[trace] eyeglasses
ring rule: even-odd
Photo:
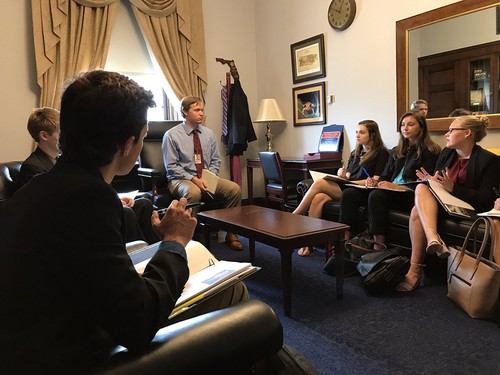
[[[465,128],[449,128],[447,132],[448,133],[450,133],[450,135],[453,131],[458,130],[469,130]]]

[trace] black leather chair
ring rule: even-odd
[[[16,183],[16,179],[18,174],[19,174],[22,162],[18,161],[13,161],[7,162],[0,163],[0,206],[4,205],[7,200],[13,195],[17,188]]]
[[[150,193],[154,205],[159,208],[168,207],[173,198],[167,187],[166,169],[164,163],[162,149],[162,142],[165,132],[182,122],[177,120],[173,121],[165,121],[150,121],[148,124],[149,128],[146,136],[144,140],[143,147],[139,157],[138,175],[141,177],[142,185],[141,191]]]
[[[285,170],[280,156],[278,152],[259,152],[259,156],[264,178],[265,188],[265,192],[266,206],[271,201],[279,203],[282,210],[285,210],[285,205],[289,205],[291,202],[296,204],[297,198],[297,184],[301,179],[294,176],[288,177]]]
[[[228,308],[199,316],[169,326],[159,331],[145,352],[138,353],[128,352],[124,347],[118,347],[110,355],[109,366],[98,373],[109,375],[176,374],[253,374],[253,365],[258,362],[278,352],[283,344],[283,329],[279,319],[271,308],[263,302],[251,300]]]

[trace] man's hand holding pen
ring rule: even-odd
[[[182,198],[178,201],[174,199],[166,211],[162,219],[160,220],[158,211],[153,211],[151,219],[153,228],[162,241],[175,241],[185,247],[190,240],[192,239],[197,222],[197,220],[191,216],[192,210],[191,208],[186,208],[187,204],[186,198]]]

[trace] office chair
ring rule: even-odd
[[[142,186],[142,191],[149,192],[154,205],[159,208],[168,207],[173,198],[167,187],[166,169],[164,164],[162,150],[162,142],[165,132],[169,130],[181,122],[180,120],[149,121],[148,125],[149,127],[146,137],[144,138],[143,147],[139,157],[139,163],[138,174],[141,178]]]
[[[266,206],[271,201],[280,203],[281,210],[285,210],[285,206],[291,202],[297,204],[297,184],[301,181],[300,177],[293,176],[287,177],[281,158],[278,152],[259,152],[259,156],[264,177]]]

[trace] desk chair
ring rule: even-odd
[[[266,206],[271,201],[280,203],[281,210],[285,210],[285,205],[288,205],[290,202],[297,203],[297,192],[296,187],[301,178],[295,177],[287,177],[281,158],[278,152],[259,152],[259,156],[264,177]]]
[[[168,207],[173,198],[167,187],[166,169],[163,161],[162,146],[162,142],[165,132],[169,130],[181,122],[180,120],[167,121],[151,121],[148,123],[149,129],[143,143],[143,147],[139,157],[139,163],[138,174],[141,178],[142,186],[142,191],[148,192],[151,196],[154,205],[159,208]]]

